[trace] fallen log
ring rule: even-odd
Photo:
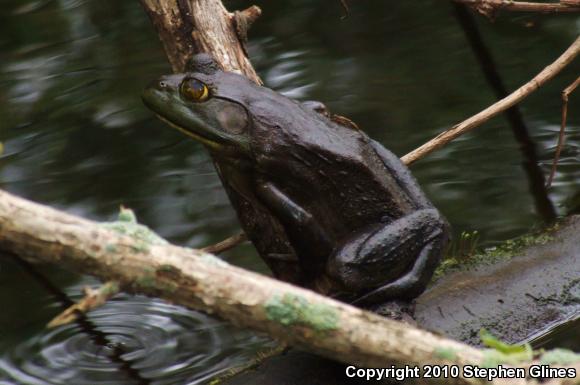
[[[28,261],[56,264],[80,273],[90,274],[104,281],[116,281],[123,291],[159,297],[170,302],[216,315],[234,324],[264,332],[275,338],[294,346],[302,346],[321,355],[344,362],[370,367],[383,365],[387,362],[400,365],[412,364],[443,363],[447,360],[437,353],[442,349],[456,352],[456,362],[461,365],[469,363],[480,364],[485,356],[477,349],[333,300],[304,289],[232,266],[209,254],[196,250],[169,245],[154,234],[131,222],[120,222],[104,225],[74,216],[17,197],[0,191],[0,249],[17,254]],[[462,384],[476,383],[471,380],[461,378],[453,383]]]

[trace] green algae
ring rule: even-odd
[[[530,344],[509,344],[502,341],[484,329],[480,329],[480,337],[483,344],[491,348],[491,349],[484,349],[484,358],[482,364],[485,367],[496,367],[501,364],[516,365],[523,362],[528,362],[532,360],[534,356],[534,352]]]
[[[436,358],[449,361],[455,361],[457,358],[457,352],[456,350],[452,348],[442,347],[438,347],[434,350],[433,354]]]
[[[147,252],[150,246],[157,245],[165,245],[169,243],[146,226],[138,223],[135,215],[132,210],[125,208],[121,208],[118,216],[118,220],[113,222],[106,222],[99,224],[103,227],[132,238],[136,241],[132,247],[135,252]],[[105,249],[109,252],[114,252],[116,249],[114,245],[107,245]]]
[[[552,350],[544,352],[540,357],[540,361],[542,364],[553,365],[568,365],[580,362],[580,354],[574,352],[569,350],[560,348],[557,348]]]
[[[339,321],[339,315],[332,307],[324,305],[312,304],[302,297],[289,294],[285,294],[282,298],[278,295],[273,297],[265,304],[265,308],[268,319],[279,323],[286,326],[293,326],[298,325],[308,327],[318,332],[322,332],[331,331],[337,329]]]
[[[105,251],[109,253],[117,253],[118,251],[117,246],[113,244],[109,244],[105,245]]]
[[[179,269],[172,265],[168,264],[163,264],[157,267],[157,272],[164,273],[169,273],[171,274],[179,272]]]
[[[500,245],[491,247],[475,252],[473,245],[469,246],[470,251],[470,255],[456,255],[452,254],[445,257],[435,272],[433,280],[434,281],[451,272],[466,270],[475,267],[485,265],[492,265],[502,261],[506,261],[515,256],[522,254],[526,248],[533,246],[546,244],[554,240],[553,233],[560,227],[556,224],[540,232],[524,235],[511,240],[506,241]],[[475,238],[476,231],[469,237]]]
[[[142,275],[141,275],[135,279],[134,284],[135,286],[146,290],[150,292],[155,291],[159,291],[171,293],[176,291],[179,287],[179,284],[158,274],[158,270],[150,268],[145,268]]]

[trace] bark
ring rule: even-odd
[[[255,5],[243,11],[231,13],[227,11],[220,0],[140,0],[157,31],[173,70],[177,73],[182,72],[186,69],[186,63],[193,54],[203,52],[211,53],[224,70],[241,73],[260,85],[261,81],[252,66],[246,54],[245,43],[249,26],[261,15],[261,10]]]

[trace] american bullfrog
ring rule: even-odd
[[[212,155],[216,168],[245,232],[276,277],[361,306],[367,306],[393,299],[408,299],[416,297],[424,290],[438,263],[448,239],[448,224],[426,197],[409,171],[395,155],[370,138],[347,119],[334,117],[320,102],[300,103],[262,86],[258,86],[239,74],[222,71],[210,55],[200,54],[191,59],[188,73],[163,76],[146,88],[143,94],[144,103],[162,119],[204,145]]]

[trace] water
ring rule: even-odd
[[[140,102],[141,87],[169,69],[155,33],[137,1],[89,0],[3,0],[0,12],[0,139],[6,148],[0,159],[0,189],[95,220],[113,220],[121,204],[135,209],[138,219],[172,242],[188,246],[204,246],[237,232],[238,225],[204,149],[158,121]],[[350,18],[342,20],[339,2],[299,1],[285,2],[257,1],[265,13],[251,30],[249,50],[255,67],[269,86],[293,98],[323,100],[333,112],[347,116],[397,154],[404,155],[433,136],[492,103],[495,94],[486,81],[450,5],[440,0],[412,2],[352,2]],[[43,327],[71,299],[79,299],[82,286],[96,284],[95,280],[48,267],[37,268],[43,280],[9,258],[1,258],[0,271],[0,384],[194,383],[243,361],[268,340],[196,313],[144,298],[121,295],[88,316],[87,322],[47,332]],[[526,159],[506,120],[501,116],[417,163],[412,169],[429,196],[452,223],[455,233],[478,230],[482,245],[490,245],[541,226],[547,217],[580,211],[580,96],[571,96],[566,148],[553,186],[547,193],[533,186],[538,173],[548,173],[560,119],[560,92],[578,76],[580,66],[576,63],[522,104],[520,111],[536,147],[538,168],[525,168]],[[505,14],[492,24],[477,17],[476,22],[506,87],[512,91],[560,55],[580,32],[580,17],[572,15],[544,16]],[[257,271],[267,272],[249,245],[227,253],[226,260]],[[226,2],[230,9],[248,6],[248,1]]]

